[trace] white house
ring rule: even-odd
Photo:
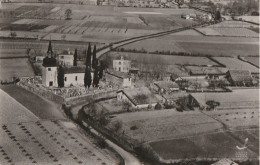
[[[158,95],[154,95],[147,87],[143,87],[139,88],[132,88],[134,89],[129,88],[121,90],[117,92],[117,100],[119,101],[126,102],[130,103],[133,107],[138,108],[147,108],[149,105],[153,107],[159,102],[161,102],[163,101],[162,97]]]
[[[121,58],[118,60],[113,60],[113,69],[116,71],[128,73],[130,68],[131,68],[131,61],[129,60],[125,60],[122,55]]]
[[[111,83],[120,87],[131,87],[132,83],[132,79],[131,76],[126,73],[121,72],[112,70],[107,70],[106,75],[105,73],[105,77],[106,81],[111,82]]]
[[[66,66],[73,66],[74,56],[75,55],[67,54],[61,54],[59,55],[58,56],[58,61],[59,65]]]
[[[42,84],[47,87],[58,87],[57,76],[57,68],[56,59],[52,57],[45,57],[43,60],[43,67],[42,80]]]
[[[83,86],[84,84],[85,67],[82,67],[74,66],[72,67],[65,67],[64,70],[64,87],[77,86]],[[92,76],[93,78],[93,75]]]

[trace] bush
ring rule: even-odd
[[[137,130],[139,128],[135,125],[133,126],[132,127],[131,125],[130,130]]]
[[[162,109],[162,105],[159,103],[158,102],[155,106],[155,109],[158,110]]]

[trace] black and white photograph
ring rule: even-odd
[[[260,53],[259,26],[259,0],[0,0],[0,165],[150,165],[259,165],[259,122],[260,116],[259,101],[259,62]]]

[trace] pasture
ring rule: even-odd
[[[259,73],[259,69],[258,68],[254,66],[249,63],[242,61],[236,58],[228,57],[212,57],[216,60],[227,67],[228,69],[243,70],[248,70],[252,72],[253,73]]]
[[[30,64],[27,58],[18,58],[14,59],[0,59],[0,80],[5,81],[11,81],[13,77],[29,77],[34,76],[34,72],[31,65]]]
[[[206,55],[204,54],[215,56],[236,56],[241,55],[245,56],[252,55],[258,55],[259,47],[257,38],[235,37],[221,37],[213,36],[211,37],[207,36],[197,35],[197,31],[195,35],[191,34],[191,35],[174,34],[169,35],[140,41],[121,47],[127,50],[145,50],[148,52],[154,52],[158,51],[167,52],[186,52],[201,55]]]
[[[146,12],[143,12],[144,9],[134,8],[129,8],[125,9],[111,6],[95,6],[59,4],[41,4],[41,6],[35,3],[33,4],[11,4],[16,7],[11,7],[10,4],[2,4],[7,11],[3,17],[16,18],[11,22],[0,25],[1,31],[9,31],[7,30],[30,32],[40,32],[39,37],[47,40],[52,36],[56,40],[71,40],[76,41],[109,43],[137,36],[159,32],[164,30],[168,30],[196,24],[196,22],[189,20],[185,20],[180,17],[183,13],[200,13],[192,9],[145,9]],[[65,12],[68,8],[72,10],[71,20],[65,20]],[[153,13],[162,13],[157,16]]]
[[[201,113],[196,111],[182,112],[178,112],[173,109],[169,109],[171,110],[150,111],[136,112],[113,115],[114,116],[111,120],[111,125],[117,121],[122,121],[122,130],[124,130],[126,136],[141,143],[148,142],[157,141],[176,138],[181,138],[189,136],[193,136],[206,133],[213,132],[217,131],[222,129],[222,125],[215,120]],[[134,130],[130,128],[134,126],[138,128]]]
[[[254,65],[259,67],[259,57],[253,56],[255,57],[251,56],[247,56],[249,57],[243,57],[244,59],[253,64],[254,64]]]
[[[168,65],[172,65],[197,66],[208,66],[206,65],[218,66],[218,64],[206,57],[198,57],[190,56],[170,55],[154,54],[140,53],[120,52],[110,52],[109,55],[115,59],[119,59],[121,55],[132,61],[137,63],[148,64],[155,64]]]
[[[205,28],[199,28],[195,29],[197,30],[205,35],[210,36],[217,36],[234,37],[251,37],[258,38],[260,34],[252,30],[245,28],[231,28],[221,27],[217,27],[211,28],[207,27]]]
[[[186,138],[179,139],[167,140],[155,142],[150,143],[150,145],[155,152],[164,160],[167,161],[185,159],[208,160],[216,160],[224,158],[229,158],[233,160],[244,161],[249,160],[247,159],[252,159],[257,160],[258,156],[257,152],[254,152],[249,149],[247,149],[241,152],[235,146],[242,146],[244,140],[238,141],[229,134],[237,134],[237,132],[218,132],[220,133],[215,133],[195,136]],[[249,143],[249,145],[256,144],[258,139],[253,139]],[[244,131],[243,133],[247,135],[250,134],[250,131]],[[240,133],[243,131],[239,132]]]

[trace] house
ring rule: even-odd
[[[48,57],[48,56],[43,59],[43,63],[42,84],[47,87],[58,87],[57,76],[57,62],[55,58],[51,57]]]
[[[184,91],[179,91],[175,92],[167,92],[163,94],[162,93],[163,101],[165,104],[167,101],[167,104],[171,105],[175,103],[177,101],[182,98],[187,98],[189,96],[188,93],[187,93]]]
[[[121,58],[118,60],[113,60],[113,69],[116,71],[128,73],[130,68],[131,68],[131,61],[129,60],[125,60],[122,55]]]
[[[43,62],[43,59],[46,57],[44,56],[35,56],[35,62]]]
[[[137,68],[132,67],[132,68],[129,69],[129,73],[133,75],[137,75],[139,73],[139,69]]]
[[[84,81],[85,69],[86,67],[73,66],[71,67],[66,67],[62,68],[64,69],[64,87],[77,86],[82,86],[84,85]],[[93,78],[93,75],[92,76]]]
[[[226,73],[226,77],[228,81],[229,81],[232,86],[252,86],[253,84],[253,79],[250,71],[248,70],[230,70]]]
[[[110,82],[114,85],[116,85],[120,87],[130,87],[132,84],[132,80],[131,76],[126,73],[121,72],[113,70],[107,70],[105,76],[106,81]]]
[[[238,165],[238,164],[229,159],[225,158],[223,159],[222,159],[210,165]]]
[[[157,95],[155,95],[146,87],[142,87],[140,88],[135,88],[131,89],[131,88],[121,90],[117,92],[117,100],[120,101],[126,102],[130,103],[133,107],[138,108],[146,108],[149,106],[150,106],[154,107],[158,102],[162,102],[163,98]]]
[[[74,56],[75,55],[70,54],[70,51],[66,51],[66,52],[61,53],[63,54],[58,55],[58,61],[59,65],[66,66],[73,66]]]
[[[158,82],[154,82],[154,83],[156,90],[157,91],[161,93],[169,92],[178,91],[179,89],[179,87],[177,83],[170,81],[156,81]]]

